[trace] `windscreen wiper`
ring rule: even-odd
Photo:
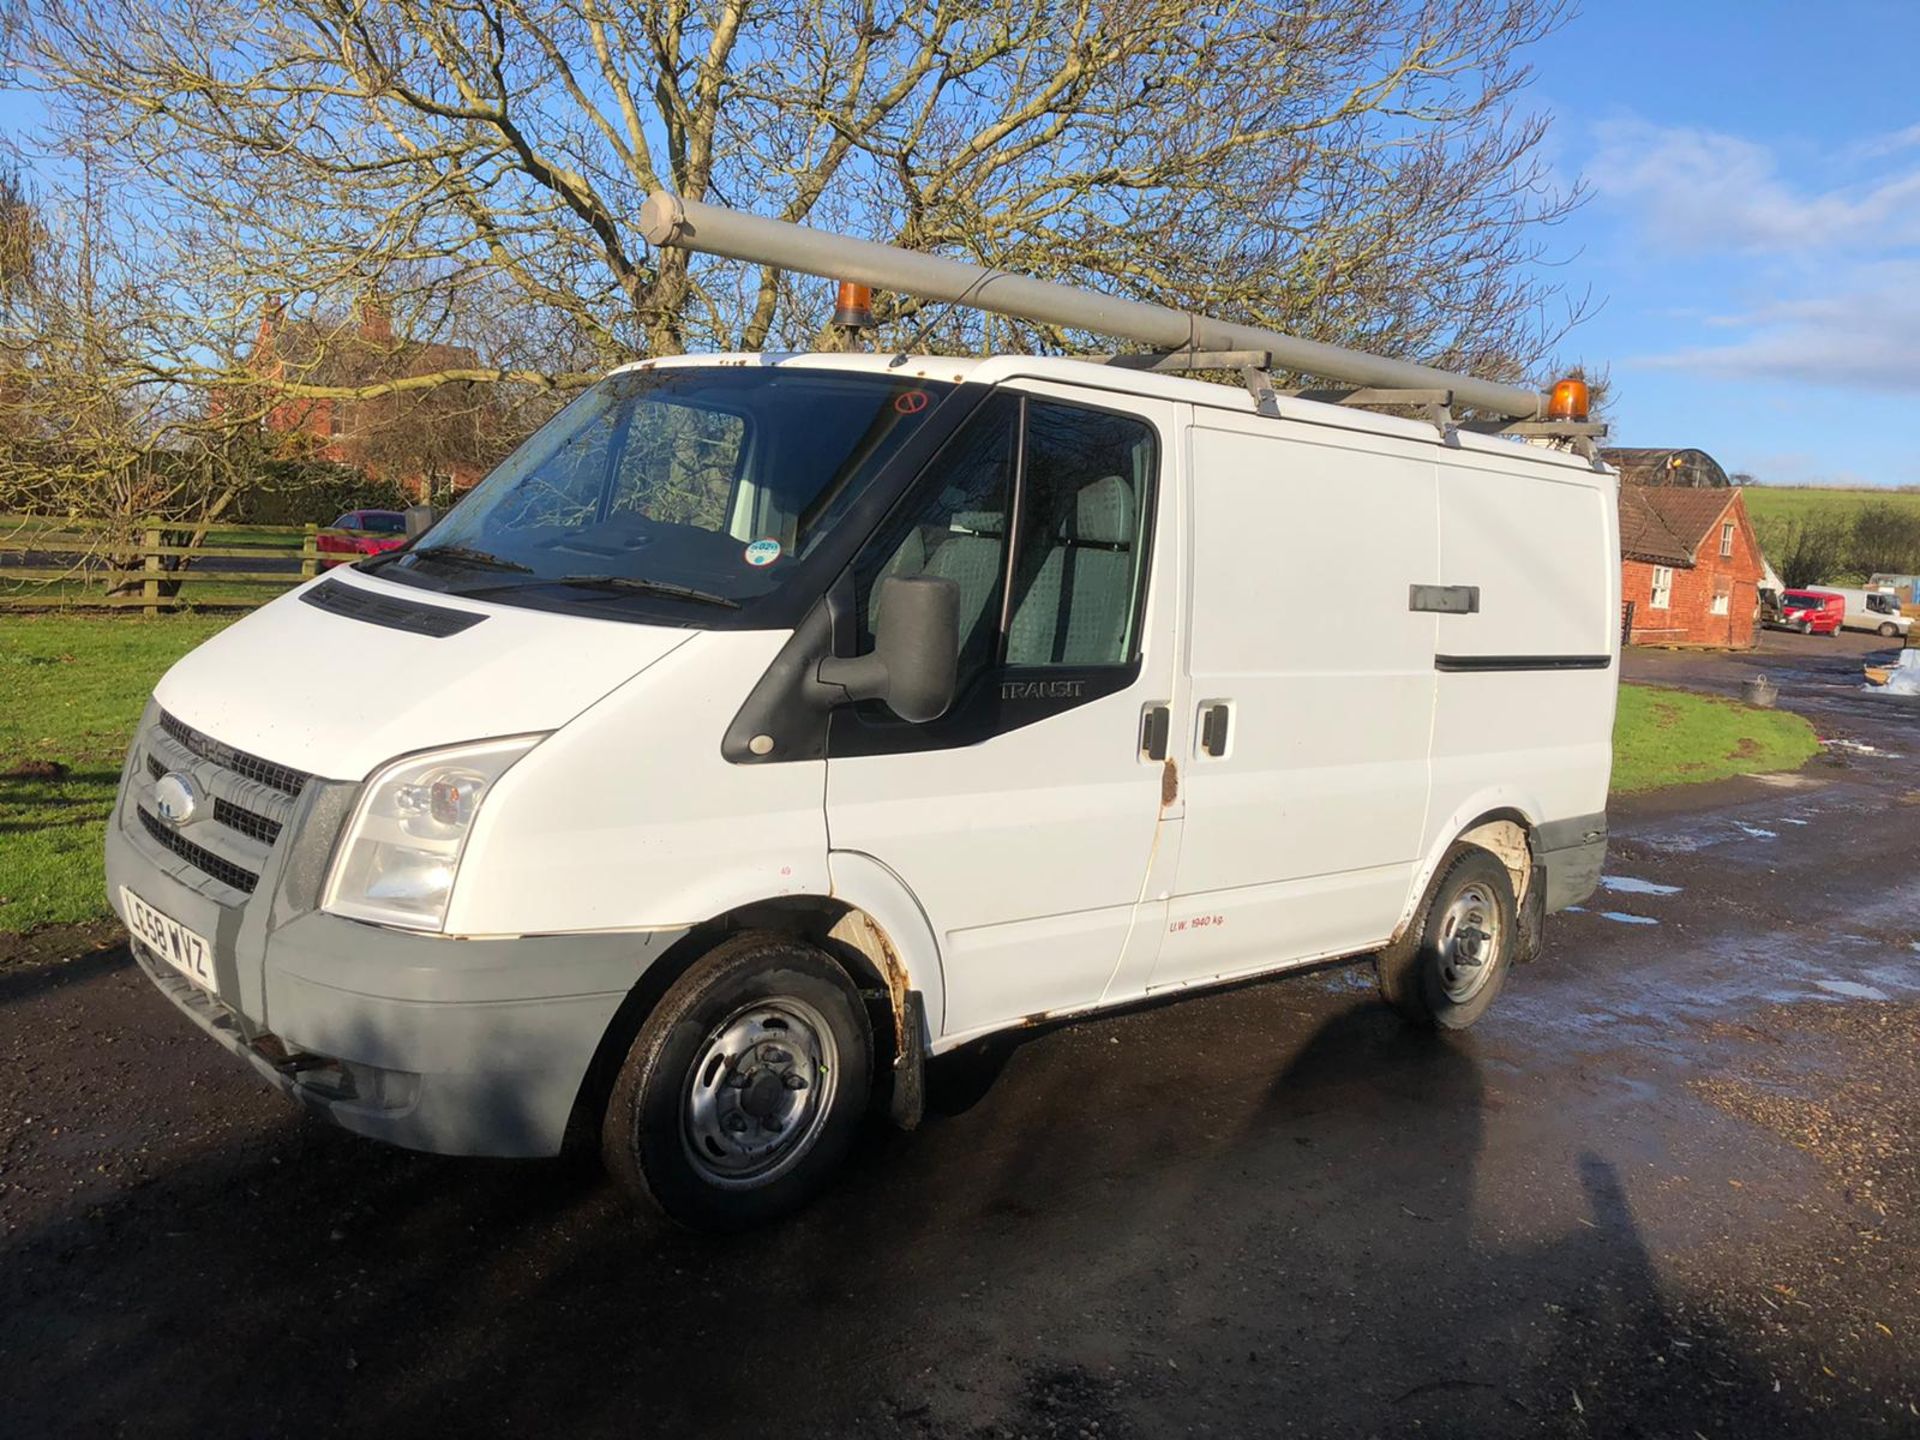
[[[686,600],[731,609],[741,609],[740,601],[718,594],[668,582],[635,577],[603,574],[561,576],[550,581],[540,582],[579,588],[604,590],[611,594],[635,593],[656,595]]]
[[[446,544],[408,551],[417,558],[434,557],[476,568],[532,574],[534,568],[476,548],[457,544]]]

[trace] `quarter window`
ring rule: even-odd
[[[1649,609],[1663,610],[1670,608],[1670,604],[1673,573],[1671,567],[1655,566],[1652,575],[1650,603]]]

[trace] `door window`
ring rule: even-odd
[[[1146,514],[1157,470],[1156,432],[1139,417],[1005,393],[992,399],[944,451],[920,486],[921,506],[910,524],[891,526],[857,574],[862,650],[873,646],[878,581],[890,575],[932,575],[956,580],[961,590],[959,692],[989,667],[1093,667],[1126,665],[1135,656],[1144,577]]]

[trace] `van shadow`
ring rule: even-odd
[[[916,1136],[875,1135],[838,1189],[793,1223],[726,1240],[697,1237],[633,1215],[595,1174],[572,1165],[441,1160],[387,1150],[290,1114],[246,1133],[200,1135],[143,1183],[0,1240],[0,1350],[8,1354],[11,1434],[348,1434],[961,1435],[1045,1432],[1062,1376],[1077,1377],[1107,1436],[1184,1433],[1197,1418],[1222,1433],[1380,1434],[1720,1434],[1736,1412],[1759,1434],[1833,1433],[1843,1414],[1786,1409],[1730,1337],[1694,1325],[1684,1339],[1717,1384],[1700,1392],[1648,1364],[1680,1338],[1614,1163],[1593,1152],[1577,1160],[1587,1223],[1545,1242],[1506,1240],[1480,1168],[1496,1096],[1472,1038],[1411,1033],[1381,1006],[1270,987],[993,1047],[942,1073],[943,1109]]]

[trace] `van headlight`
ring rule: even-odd
[[[433,931],[442,930],[458,865],[475,817],[489,790],[514,763],[545,737],[536,734],[412,755],[382,768],[370,780],[336,851],[322,906],[332,914],[394,926]]]

